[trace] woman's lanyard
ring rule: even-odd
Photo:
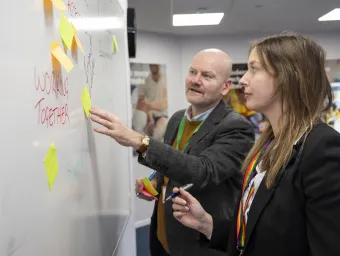
[[[250,200],[253,196],[255,191],[255,187],[254,182],[252,182],[247,198],[246,198],[244,206],[243,205],[243,196],[242,196],[240,204],[239,207],[237,218],[237,249],[241,251],[244,247],[245,237],[246,233],[245,212],[247,210]],[[248,166],[245,173],[242,191],[242,195],[243,195],[246,190],[249,187],[250,183],[257,173],[256,168],[261,158],[269,144],[270,144],[271,140],[269,140],[261,150],[255,154]]]
[[[179,127],[176,140],[176,149],[179,150],[179,146],[182,138],[183,136],[184,130],[186,119],[186,118],[184,115],[183,117],[179,126]],[[191,139],[195,133],[199,130],[202,125],[203,125],[204,121],[202,121],[196,128],[191,136],[188,140],[185,145],[182,149],[181,151],[184,152],[189,143],[190,143]]]

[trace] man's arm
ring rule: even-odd
[[[227,117],[222,120],[217,129],[214,135],[214,142],[204,150],[197,156],[185,154],[161,142],[151,140],[147,152],[146,157],[139,156],[139,162],[183,184],[194,183],[196,188],[207,188],[214,187],[239,172],[242,162],[252,146],[254,141],[254,132],[252,126],[246,119],[235,113],[230,113]],[[109,136],[113,138],[123,146],[133,147],[136,151],[142,144],[141,140],[142,135],[128,127],[120,121],[118,117],[105,110],[92,108],[90,111],[92,121],[103,126],[99,128],[94,128],[95,132]],[[202,141],[198,143],[204,143],[203,139]]]
[[[254,138],[254,132],[249,122],[242,118],[235,118],[235,115],[231,114],[223,120],[213,144],[205,149],[199,156],[188,155],[158,141],[151,140],[145,158],[139,157],[139,162],[154,169],[168,177],[184,184],[193,183],[196,188],[206,188],[213,187],[217,185],[240,171],[241,165],[246,155],[249,151],[253,144]]]

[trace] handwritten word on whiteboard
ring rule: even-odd
[[[41,93],[43,97],[39,99],[35,106],[37,113],[38,124],[43,124],[47,127],[52,127],[56,125],[64,125],[70,123],[70,118],[68,114],[68,106],[67,102],[68,98],[68,78],[62,78],[61,74],[56,74],[53,72],[43,72],[40,74],[37,73],[36,68],[34,71],[34,80],[35,90]],[[64,101],[62,104],[58,103],[52,106],[47,104],[47,98],[49,98],[52,96],[56,99],[62,98]]]

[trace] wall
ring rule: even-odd
[[[180,108],[186,107],[184,93],[184,82],[181,80],[179,72],[180,72],[181,60],[181,51],[179,42],[179,38],[171,36],[162,35],[151,33],[140,33],[138,32],[136,37],[137,43],[136,58],[130,60],[131,62],[144,63],[152,63],[165,64],[166,68],[167,76],[167,80],[169,107],[169,115],[171,115]],[[180,105],[170,104],[175,102],[180,102]]]
[[[263,36],[255,35],[254,36],[240,37],[225,37],[227,36],[209,37],[206,36],[202,37],[190,37],[182,38],[181,43],[181,53],[182,51],[181,60],[182,69],[181,74],[182,80],[184,79],[187,73],[188,67],[194,54],[199,51],[206,48],[217,48],[226,51],[232,58],[234,63],[246,62],[247,60],[249,46],[249,42],[250,42]],[[332,59],[336,58],[340,58],[340,33],[336,34],[313,34],[309,36],[317,41],[327,52],[327,58]]]
[[[130,60],[131,62],[144,63],[155,63],[164,64],[166,67],[167,78],[168,98],[169,103],[168,110],[170,116],[179,109],[187,107],[184,94],[184,83],[181,79],[181,65],[180,67],[181,59],[180,48],[177,37],[161,35],[150,33],[141,33],[137,32],[136,41],[137,48],[136,51],[136,58]],[[149,202],[135,198],[135,223],[136,227],[147,225],[149,223],[149,219],[152,213],[154,202]],[[133,159],[132,167],[133,169],[133,182],[135,183],[135,178],[149,176],[152,170],[137,163],[137,159]]]
[[[167,69],[168,87],[169,115],[173,114],[175,111],[188,106],[184,94],[184,80],[186,75],[192,58],[196,52],[206,48],[218,48],[227,51],[233,59],[234,63],[247,61],[249,42],[260,37],[260,35],[243,37],[217,36],[173,37],[175,36],[137,32],[137,58],[130,61],[148,63],[152,62],[165,64]],[[310,36],[317,41],[323,46],[327,53],[327,59],[340,58],[340,34],[318,34]],[[136,198],[135,209],[135,223],[136,227],[147,225],[149,222],[148,218],[152,215],[153,203],[143,201]],[[149,175],[151,170],[138,164],[136,160],[132,162],[133,167],[134,177],[144,177]]]

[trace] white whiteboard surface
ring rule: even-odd
[[[119,27],[109,31],[78,31],[78,36],[84,48],[84,54],[78,49],[78,56],[73,57],[69,50],[67,54],[75,66],[68,74],[62,67],[61,77],[53,80],[50,44],[57,40],[62,43],[58,28],[62,11],[53,7],[53,18],[49,20],[44,15],[44,0],[20,0],[6,2],[3,7],[3,14],[0,18],[3,35],[0,43],[1,61],[1,88],[0,101],[2,113],[0,140],[1,163],[0,174],[0,256],[97,256],[113,254],[130,213],[130,188],[129,165],[131,150],[120,146],[111,139],[93,132],[94,124],[89,121],[84,114],[80,98],[85,84],[89,89],[93,105],[107,109],[117,114],[125,123],[129,123],[128,106],[129,80],[125,17],[126,12],[116,0],[63,0],[69,9],[65,11],[66,18],[95,17],[115,17],[121,22]],[[53,188],[49,190],[43,161],[52,142],[56,146],[59,169]],[[117,37],[119,49],[118,53],[112,54],[112,35]],[[49,113],[46,116],[46,106]]]

